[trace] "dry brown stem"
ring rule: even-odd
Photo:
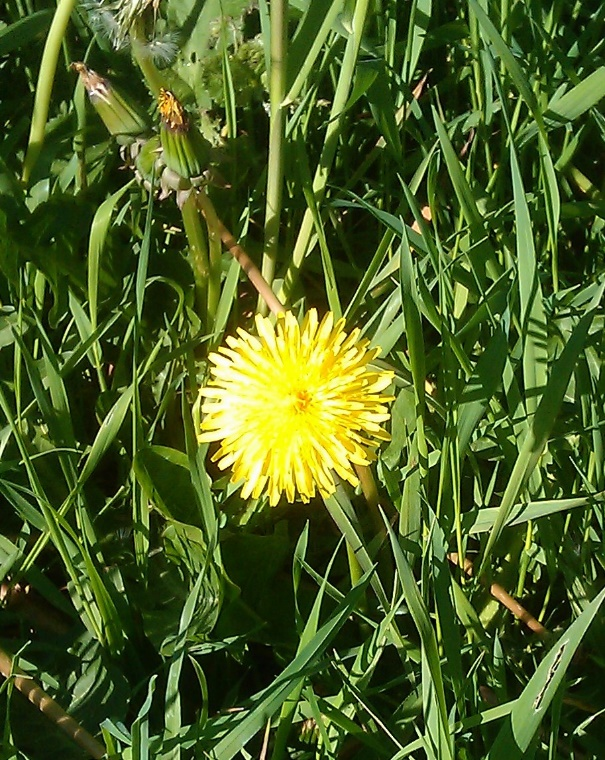
[[[6,678],[11,679],[15,687],[50,720],[54,723],[93,758],[100,760],[106,756],[105,748],[70,716],[29,676],[15,666],[12,658],[4,650],[0,649],[0,673]]]
[[[217,230],[223,243],[232,255],[238,262],[252,284],[264,300],[271,312],[277,315],[284,312],[285,308],[274,293],[258,268],[219,218],[210,199],[203,190],[198,190],[196,194],[197,203],[207,222],[209,229]]]
[[[528,628],[541,637],[546,637],[550,632],[498,583],[492,583],[489,588],[491,595],[504,606],[518,619],[525,624]],[[468,576],[473,576],[473,563],[466,557],[464,560],[464,570]],[[450,553],[447,558],[455,565],[459,566],[459,557],[457,553]]]

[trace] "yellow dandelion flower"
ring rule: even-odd
[[[221,446],[213,458],[221,469],[233,468],[232,482],[244,481],[242,498],[257,498],[266,492],[273,507],[284,493],[291,503],[297,495],[306,503],[318,492],[326,497],[336,489],[334,474],[354,485],[359,484],[352,465],[367,465],[374,457],[372,439],[387,441],[390,436],[380,425],[389,419],[387,404],[393,398],[382,393],[391,382],[394,373],[374,370],[369,365],[377,356],[379,349],[368,349],[368,340],[359,340],[359,328],[345,334],[343,318],[334,323],[333,313],[329,313],[319,322],[316,309],[311,309],[300,326],[291,311],[279,316],[275,326],[266,317],[256,316],[257,337],[240,328],[237,337],[228,337],[225,346],[210,354],[211,380],[200,392],[203,397],[201,442],[221,441]]]

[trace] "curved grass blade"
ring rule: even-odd
[[[268,717],[274,714],[297,686],[323,657],[330,642],[357,606],[373,574],[373,570],[364,574],[355,587],[348,593],[327,622],[322,626],[303,649],[269,687],[255,697],[253,709],[237,716],[232,720],[235,724],[224,738],[219,741],[208,754],[214,760],[231,760],[246,744],[252,737],[264,728]]]
[[[50,9],[45,9],[33,13],[0,30],[0,56],[6,55],[30,42],[38,36],[46,31],[50,25],[54,12]]]
[[[544,659],[515,703],[490,750],[486,760],[515,760],[526,757],[526,753],[578,647],[589,626],[597,614],[605,597],[605,588],[587,607],[556,644]]]

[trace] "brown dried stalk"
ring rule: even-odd
[[[69,715],[29,676],[19,669],[14,663],[12,657],[0,648],[0,672],[6,679],[11,679],[16,688],[50,720],[93,758],[100,760],[106,756],[105,748]]]
[[[531,630],[539,636],[543,638],[549,635],[549,631],[529,612],[498,583],[492,583],[489,588],[491,595],[504,606],[511,611],[514,616],[526,625]],[[464,570],[468,576],[472,576],[474,568],[471,560],[465,557],[464,562]],[[452,564],[459,566],[459,555],[456,553],[449,553],[448,558]]]
[[[209,230],[216,230],[224,244],[231,254],[238,262],[252,284],[264,300],[271,312],[277,315],[284,312],[285,308],[274,293],[258,268],[228,230],[218,216],[210,199],[203,190],[199,189],[196,193],[196,198],[198,205],[206,220]]]

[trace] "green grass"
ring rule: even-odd
[[[116,52],[84,6],[67,0],[6,0],[0,24],[0,578],[0,647],[116,759],[177,758],[461,758],[604,758],[604,658],[604,310],[605,3],[521,0],[398,3],[394,0],[166,1],[134,31],[132,48]],[[125,148],[109,135],[69,65],[82,59],[158,122],[153,95],[161,85],[176,93],[213,147],[204,189],[217,215],[290,309],[334,310],[381,349],[379,364],[396,372],[391,437],[359,492],[343,486],[325,502],[269,507],[264,499],[246,502],[196,440],[208,351],[266,307],[221,240],[221,228],[190,200],[150,193]],[[13,677],[0,680],[0,760],[90,756],[22,696]],[[548,630],[537,636],[489,593],[495,582]],[[142,52],[141,39],[179,30],[173,58],[153,61]]]

